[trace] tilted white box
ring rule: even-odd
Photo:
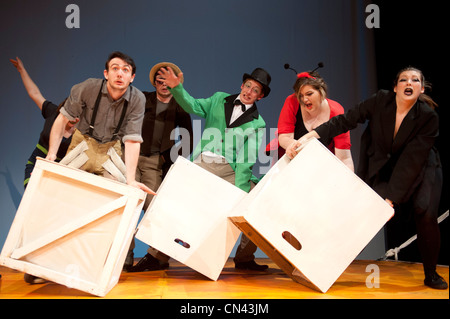
[[[311,139],[291,162],[285,155],[278,161],[257,185],[232,211],[237,215],[230,219],[274,261],[294,280],[325,293],[350,264],[394,214],[394,210],[376,193],[316,139]]]
[[[172,166],[158,190],[158,195],[154,197],[138,227],[136,238],[213,280],[217,280],[240,234],[239,229],[226,218],[233,215],[231,209],[247,194],[232,184],[220,178],[182,157],[178,158]]]
[[[142,190],[111,180],[60,164],[38,158],[34,170],[15,217],[0,256],[0,264],[39,277],[98,296],[104,296],[117,284],[142,208],[146,195]]]

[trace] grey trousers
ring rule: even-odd
[[[194,162],[201,167],[221,178],[235,185],[235,173],[234,171],[225,159],[221,163],[215,159],[212,163],[210,157],[205,160],[204,156],[200,155]],[[257,246],[244,234],[242,234],[240,243],[237,248],[234,260],[236,262],[246,262],[254,260],[255,258],[254,254],[257,250]],[[256,186],[252,181],[250,191]]]
[[[206,157],[200,154],[199,157],[193,161],[199,166],[217,176],[233,184],[234,186],[235,180],[235,172],[228,163],[224,160],[220,161],[217,157],[213,161],[210,157]],[[250,261],[255,259],[254,254],[257,250],[257,246],[246,236],[242,234],[240,243],[237,248],[234,260],[236,262],[245,262]],[[170,257],[163,253],[151,247],[146,251],[161,262],[159,263],[166,263],[169,261]],[[255,185],[252,181],[251,190]]]
[[[139,156],[138,164],[136,171],[136,181],[140,182],[144,184],[151,189],[156,192],[161,184],[162,182],[162,171],[163,159],[158,153],[157,155],[148,156]],[[146,211],[154,195],[147,194],[145,202],[143,206],[144,213]],[[149,248],[147,252],[157,252],[165,257],[161,259],[169,260],[170,257],[163,254],[152,248]],[[134,250],[135,246],[134,238],[130,246],[130,250]]]

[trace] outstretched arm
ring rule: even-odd
[[[33,81],[27,72],[21,60],[17,57],[16,56],[16,60],[10,59],[10,61],[16,68],[20,74],[24,85],[31,99],[36,103],[38,107],[42,110],[42,105],[45,100],[45,99],[42,95],[38,87]]]
[[[62,138],[64,134],[64,130],[69,121],[64,115],[60,113],[57,117],[54,122],[50,133],[49,142],[49,149],[47,154],[46,159],[51,161],[55,161],[57,157],[57,154]]]

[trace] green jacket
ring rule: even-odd
[[[195,99],[184,89],[181,83],[178,86],[170,90],[178,104],[188,113],[195,114],[205,119],[205,125],[200,143],[194,149],[191,160],[196,159],[198,155],[205,151],[209,151],[225,157],[228,162],[235,172],[235,185],[246,192],[250,192],[250,181],[257,183],[258,179],[252,175],[252,169],[257,159],[259,148],[261,144],[265,126],[265,122],[259,114],[255,104],[234,122],[230,125],[228,124],[230,120],[234,106],[233,103],[238,95],[232,95],[222,92],[218,92],[206,99]]]

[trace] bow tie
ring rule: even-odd
[[[236,100],[234,103],[235,106],[240,105],[241,105],[242,112],[245,112],[246,111],[246,107],[240,100]]]

